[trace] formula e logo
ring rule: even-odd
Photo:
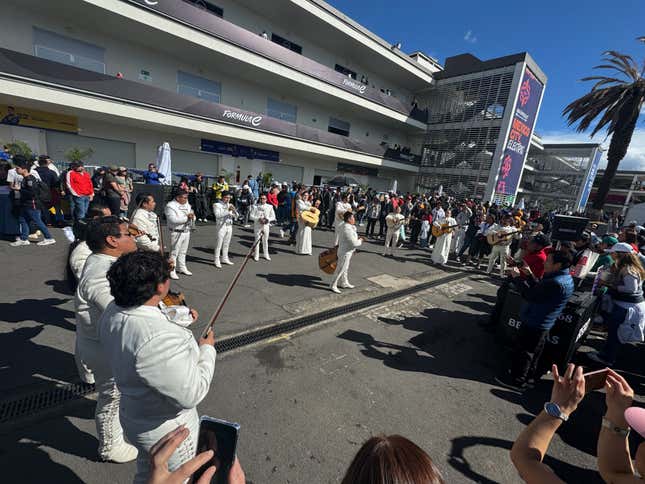
[[[529,79],[526,79],[522,84],[519,95],[519,100],[522,107],[526,105],[530,98],[531,94],[531,87]]]
[[[154,6],[158,5],[159,1],[157,0],[144,0],[145,3],[150,6]]]
[[[223,117],[226,118],[235,120],[250,124],[255,127],[259,126],[263,118],[262,116],[255,116],[248,114],[233,111],[226,109],[223,113]]]
[[[360,92],[362,95],[366,90],[367,86],[361,83],[345,78],[344,78],[342,83],[346,86],[356,90]]]

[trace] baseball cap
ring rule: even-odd
[[[533,242],[543,247],[547,247],[551,245],[551,242],[549,238],[545,234],[539,233],[540,234],[536,234],[532,239],[532,243]]]
[[[645,408],[631,407],[626,409],[624,415],[627,422],[629,426],[641,436],[645,438]]]
[[[602,242],[610,246],[612,246],[618,243],[618,239],[612,236],[605,236],[604,238],[603,236]]]
[[[110,171],[118,171],[118,166],[114,165],[110,165],[109,168]]]
[[[634,252],[634,251],[633,247],[629,244],[628,243],[620,242],[621,243],[617,243],[612,247],[607,250],[607,252],[612,253],[616,252],[619,253],[630,253]]]

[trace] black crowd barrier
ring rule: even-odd
[[[591,321],[595,307],[596,297],[589,292],[576,292],[572,296],[550,332],[538,367],[542,374],[549,369],[552,363],[556,363],[562,372],[587,336],[591,328]],[[524,301],[520,294],[515,289],[509,289],[498,322],[498,335],[503,345],[514,348],[522,322],[519,316],[521,307]]]

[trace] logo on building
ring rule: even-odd
[[[359,83],[350,79],[344,78],[343,81],[343,85],[349,87],[358,91],[362,94],[366,91],[367,86],[365,84]]]
[[[519,96],[520,105],[523,107],[526,105],[530,98],[531,94],[531,86],[528,78],[522,84],[520,89]]]
[[[150,6],[154,6],[158,5],[159,1],[157,0],[144,0],[145,3]]]
[[[255,116],[251,114],[244,113],[233,111],[226,109],[223,113],[222,117],[242,122],[257,127],[260,125],[263,118],[263,116],[257,115]]]

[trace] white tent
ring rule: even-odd
[[[171,150],[170,146],[168,142],[164,142],[158,149],[158,153],[156,163],[159,173],[164,175],[164,178],[160,180],[160,183],[164,185],[172,185],[172,171],[171,154]]]

